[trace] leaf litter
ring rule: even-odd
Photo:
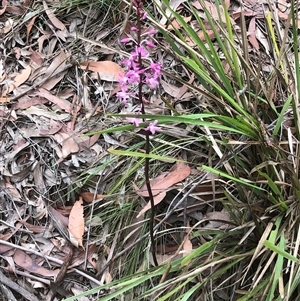
[[[112,245],[108,246],[106,241],[111,234],[103,231],[102,243],[88,241],[86,221],[93,205],[106,206],[123,203],[121,198],[110,202],[105,189],[95,193],[96,182],[101,178],[103,187],[107,186],[111,176],[121,163],[115,162],[104,170],[97,171],[96,176],[89,177],[86,186],[78,182],[78,177],[87,170],[95,167],[95,162],[109,161],[111,157],[105,151],[114,144],[124,148],[130,139],[116,133],[110,140],[96,134],[87,138],[84,134],[101,129],[106,112],[115,113],[121,110],[114,97],[119,88],[116,82],[119,74],[123,72],[119,55],[125,51],[118,46],[119,35],[108,39],[105,30],[90,33],[88,37],[76,36],[75,31],[84,32],[98,17],[91,17],[86,10],[79,11],[75,18],[59,13],[51,1],[34,1],[35,7],[28,0],[22,5],[11,4],[4,0],[0,12],[2,28],[0,48],[3,53],[0,62],[0,114],[1,118],[0,167],[0,204],[2,212],[0,243],[1,267],[12,280],[6,284],[14,291],[15,276],[22,277],[26,283],[39,290],[34,292],[42,301],[52,289],[50,284],[65,285],[66,274],[82,277],[82,284],[71,285],[72,295],[85,291],[84,284],[94,286],[100,283],[96,275],[117,249]],[[227,210],[209,211],[208,204],[223,196],[214,186],[218,179],[208,179],[207,183],[199,186],[185,203],[180,200],[189,179],[195,173],[186,163],[176,163],[173,167],[164,169],[150,183],[154,196],[155,205],[165,204],[169,209],[175,210],[169,221],[181,223],[184,209],[189,219],[203,222],[207,228],[226,230],[234,226]],[[247,37],[252,51],[264,51],[269,55],[267,37],[259,23],[265,16],[263,7],[267,7],[269,1],[262,1],[260,5],[255,5],[256,1],[244,1],[245,5],[239,5],[226,0],[226,8],[230,13],[232,22],[236,28],[242,14],[249,19]],[[157,251],[163,262],[178,253],[178,247],[182,244],[182,255],[190,253],[195,244],[188,230],[181,242],[166,243],[158,246]],[[193,96],[185,86],[173,80],[160,82],[166,95],[171,101],[181,99],[190,100]],[[139,210],[132,226],[133,232],[128,234],[129,246],[136,240],[140,232],[143,219],[151,206],[146,202]],[[288,20],[290,2],[281,0],[276,8],[278,16],[283,20]],[[144,184],[138,187],[134,184],[135,193],[141,201],[150,197]],[[179,13],[184,12],[185,1],[170,1],[170,6]],[[193,5],[210,31],[201,3],[196,0]],[[181,25],[176,22],[167,25],[165,16],[160,16],[160,25],[181,30]],[[206,7],[216,19],[219,13],[210,2],[204,1]],[[186,74],[190,85],[197,85],[194,74]],[[110,282],[114,273],[110,270],[105,273],[105,282]],[[194,24],[191,17],[184,15],[186,23]],[[164,60],[171,65],[175,62],[166,55]],[[101,86],[102,100],[98,103],[99,85]],[[203,32],[199,27],[197,35],[203,40]],[[149,114],[157,109],[150,106]],[[212,31],[209,38],[215,39]],[[186,109],[180,104],[176,108]],[[190,229],[189,220],[185,226]],[[104,259],[98,256],[104,252]],[[161,99],[156,99],[157,103],[162,103]],[[53,288],[54,299],[57,292]],[[263,68],[267,69],[267,60]],[[166,16],[171,14],[166,10]],[[190,43],[188,36],[185,40]]]

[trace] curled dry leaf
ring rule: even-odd
[[[164,198],[166,194],[166,190],[176,183],[177,183],[185,179],[189,176],[191,171],[190,167],[186,164],[182,162],[177,162],[172,168],[168,174],[164,177],[160,176],[156,177],[160,180],[155,179],[150,182],[150,184],[154,198],[154,204],[156,205],[160,203]],[[149,197],[149,193],[148,192],[145,183],[141,189],[137,192],[140,196]],[[145,207],[140,211],[137,217],[139,217],[151,208],[150,200]]]
[[[190,167],[186,164],[182,162],[177,162],[172,168],[169,173],[164,173],[160,175],[155,179],[151,180],[150,183],[152,190],[153,195],[156,195],[161,192],[166,190],[172,186],[173,185],[185,179],[189,176],[191,171]],[[148,192],[145,183],[137,193],[141,196],[145,197],[149,197],[149,193]]]
[[[77,247],[79,246],[83,247],[83,243],[82,243],[84,231],[84,224],[83,205],[82,207],[83,201],[81,196],[78,201],[76,201],[70,213],[69,220],[68,228],[70,236],[70,240],[73,245]]]
[[[96,61],[98,62],[92,61],[85,61],[80,64],[80,66],[83,70],[87,70],[99,73],[101,80],[110,81],[118,81],[119,75],[123,73],[124,72],[122,68],[116,63],[111,61]]]

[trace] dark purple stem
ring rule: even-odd
[[[152,255],[155,266],[158,266],[156,255],[156,249],[154,233],[154,228],[155,208],[154,199],[150,182],[149,174],[150,166],[150,158],[146,156],[144,172],[145,176],[145,181],[149,196],[151,207],[151,213],[149,221],[149,228],[152,250]],[[141,45],[141,24],[142,4],[142,0],[136,0],[137,4],[136,10],[137,8],[137,46],[140,47]],[[138,89],[138,94],[139,102],[141,105],[141,111],[142,115],[145,115],[145,108],[144,104],[142,91],[143,83],[143,75],[141,71],[140,78]],[[145,131],[145,138],[146,141],[145,146],[145,152],[147,156],[150,152],[150,135],[149,131]],[[141,53],[138,53],[138,63],[141,70],[143,67]],[[145,119],[142,120],[145,122]]]

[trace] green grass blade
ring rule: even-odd
[[[282,256],[287,259],[291,260],[300,264],[300,260],[295,257],[282,249],[283,248],[279,247],[267,240],[264,243],[265,246],[271,250]]]
[[[172,162],[170,163],[177,162],[183,162],[188,163],[185,161],[181,160],[171,157],[156,155],[152,153],[148,154],[139,152],[130,151],[126,151],[114,149],[111,148],[111,149],[106,150],[110,153],[115,155],[122,156],[137,157],[145,159],[148,158],[156,160],[159,160],[167,162]]]
[[[222,171],[208,166],[202,165],[202,169],[207,170],[205,171],[211,172],[220,176],[221,177],[227,178],[227,179],[231,180],[236,183],[241,184],[248,187],[252,188],[255,190],[265,191],[266,190],[262,188],[251,183],[250,180],[248,183],[246,180],[242,180],[234,177]]]

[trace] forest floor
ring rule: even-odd
[[[274,41],[291,35],[291,1],[224,1],[224,7],[213,1],[170,1],[170,8],[146,0],[145,8],[151,12],[143,24],[143,31],[154,27],[159,33],[153,37],[156,48],[149,55],[162,64],[162,76],[155,91],[144,90],[148,103],[146,114],[158,117],[157,133],[151,137],[150,173],[155,205],[156,242],[154,260],[149,235],[149,212],[154,210],[144,185],[144,171],[146,155],[143,129],[133,127],[127,120],[115,114],[136,114],[136,103],[125,105],[115,96],[120,90],[119,76],[124,72],[124,59],[129,56],[134,46],[120,43],[122,39],[131,37],[130,29],[135,25],[134,9],[125,1],[75,1],[3,0],[0,10],[0,207],[0,286],[3,300],[70,300],[157,300],[169,291],[175,294],[162,300],[179,300],[179,296],[191,295],[187,300],[284,300],[270,298],[288,295],[294,284],[287,274],[274,275],[279,246],[283,262],[299,258],[297,228],[297,185],[292,180],[298,177],[298,164],[287,155],[298,154],[297,123],[292,116],[293,100],[289,99],[289,89],[297,94],[297,77],[291,68],[286,74],[282,71],[280,48]],[[233,29],[232,41],[242,45],[236,58],[247,72],[241,73],[244,81],[238,84],[232,67],[237,61],[228,61],[227,53],[220,43],[217,34],[225,34],[211,26],[211,20],[220,20],[224,27],[230,23]],[[200,65],[197,56],[202,42],[216,50],[220,66],[212,60],[202,64],[208,72],[203,83],[201,70],[180,55],[181,51]],[[254,100],[250,103],[226,103],[231,90],[237,99],[245,94]],[[276,225],[281,229],[268,250],[264,243]],[[256,118],[247,130],[241,126],[248,117],[247,110]],[[215,114],[199,116],[215,119],[210,124],[196,117],[209,111]],[[196,274],[196,262],[201,259],[206,268]],[[144,272],[154,278],[132,278],[135,274]],[[225,95],[220,88],[227,80],[231,81]],[[296,288],[288,300],[300,300]],[[289,161],[292,166],[273,171]],[[280,117],[282,132],[274,125]],[[263,295],[269,286],[274,295]],[[299,262],[292,272],[299,276]],[[141,284],[131,287],[130,278]],[[150,290],[159,284],[162,291]],[[215,132],[216,127],[229,135]],[[155,270],[155,260],[162,269]],[[241,137],[231,136],[230,129]],[[273,146],[281,139],[277,151]],[[290,50],[293,42],[284,44]],[[271,26],[277,34],[272,37]],[[179,118],[188,114],[189,120]],[[276,141],[273,129],[280,138]],[[292,216],[288,208],[295,208]],[[274,264],[267,260],[273,256]],[[204,22],[200,27],[198,17]],[[300,19],[296,25],[300,29]]]

